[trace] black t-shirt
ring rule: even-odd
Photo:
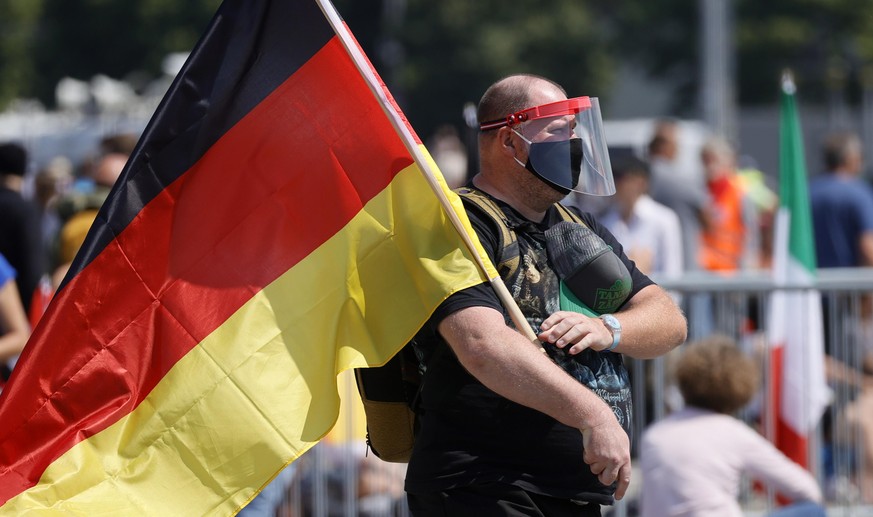
[[[17,272],[16,282],[21,300],[25,310],[29,309],[32,295],[45,271],[45,262],[43,254],[39,213],[35,204],[22,198],[20,194],[4,187],[0,187],[0,252]]]
[[[481,284],[454,294],[441,304],[416,338],[417,346],[424,354],[427,370],[420,394],[419,419],[421,425],[407,473],[406,489],[411,492],[430,492],[477,483],[497,482],[515,485],[526,490],[551,496],[611,504],[614,488],[601,485],[582,459],[582,439],[579,430],[561,424],[547,415],[505,399],[484,386],[463,368],[436,330],[440,321],[457,310],[477,306],[490,307],[502,312],[508,323],[509,319],[491,285]],[[589,214],[581,213],[582,220],[620,256],[630,272],[633,285],[629,298],[653,282],[639,271],[625,255],[619,242]],[[494,264],[500,252],[499,228],[492,220],[468,209],[470,221],[487,253]],[[556,208],[552,207],[543,222],[535,226],[542,231],[563,220]],[[498,205],[514,219],[524,219],[509,206],[498,201]],[[620,354],[613,354],[620,363]]]

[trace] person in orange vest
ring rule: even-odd
[[[711,217],[701,232],[699,259],[702,268],[711,271],[732,271],[758,266],[758,249],[760,245],[756,211],[736,167],[736,155],[732,146],[724,138],[715,137],[706,142],[700,152],[705,172],[706,184],[711,200]]]
[[[710,198],[709,215],[700,233],[700,246],[698,252],[698,260],[702,270],[723,273],[759,267],[760,257],[760,235],[757,211],[741,177],[738,173],[734,148],[724,138],[714,137],[705,142],[701,150],[701,160],[703,164],[707,191]],[[750,302],[739,296],[723,298],[718,305],[710,294],[702,293],[692,297],[690,313],[699,338],[715,331],[731,334],[737,332],[746,333],[757,327],[757,323],[751,316],[743,320],[738,328],[736,321],[727,315],[733,312],[742,311],[742,307]],[[733,310],[725,310],[725,304],[732,305]]]

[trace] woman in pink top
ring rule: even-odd
[[[775,489],[794,503],[769,515],[776,517],[824,517],[821,492],[814,477],[807,471],[791,461],[755,430],[731,415],[749,402],[758,388],[759,376],[757,365],[739,350],[733,340],[724,336],[714,336],[689,345],[678,360],[676,372],[677,382],[687,407],[650,426],[643,434],[641,444],[642,492],[640,504],[642,517],[742,517],[743,513],[737,501],[741,479],[745,475]]]

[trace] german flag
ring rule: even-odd
[[[447,295],[485,280],[435,193],[445,193],[471,235],[461,204],[438,177],[424,175],[410,148],[426,154],[410,127],[391,123],[393,103],[366,60],[362,68],[316,0],[227,0],[220,8],[152,118],[64,282],[33,335],[0,399],[0,514],[52,513],[90,515],[229,515],[243,506],[276,474],[327,434],[338,416],[337,374],[345,369],[383,364],[403,346]]]

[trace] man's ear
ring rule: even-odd
[[[500,143],[501,151],[508,156],[515,156],[516,153],[515,144],[513,140],[513,131],[505,126],[498,129],[498,133],[497,138]]]

